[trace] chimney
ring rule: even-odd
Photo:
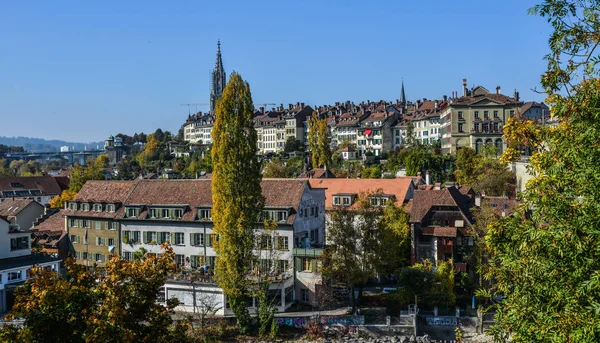
[[[264,114],[265,108],[266,107],[260,107],[259,109],[262,114]]]
[[[496,88],[496,94],[500,94],[501,90],[501,88],[502,87],[498,86]]]
[[[463,80],[463,96],[468,96],[467,80],[465,77]]]
[[[434,104],[434,109],[437,110],[438,108],[438,103],[436,100]]]
[[[291,104],[287,104],[289,105],[289,109],[290,111],[293,107],[293,104],[289,103]]]
[[[284,107],[282,103],[280,105],[280,111],[283,111],[284,109]]]
[[[514,97],[516,102],[519,102],[520,98],[519,97],[519,91],[518,93],[515,89]]]
[[[475,200],[475,206],[480,207],[481,207],[481,203],[482,195],[478,193],[477,195],[476,193]]]
[[[305,105],[306,104],[301,102],[300,105],[301,108],[304,108]]]
[[[431,183],[430,176],[430,171],[428,170],[427,169],[425,177],[425,181],[426,185],[430,185],[431,184],[430,181]]]
[[[448,98],[447,95],[443,95],[443,101],[446,102],[447,102]]]

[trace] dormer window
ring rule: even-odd
[[[212,219],[211,214],[211,210],[209,209],[199,209],[198,212],[198,220],[210,220]]]
[[[334,194],[333,197],[333,205],[336,206],[348,206],[352,205],[353,201],[353,200],[356,196],[356,194]]]
[[[115,212],[115,205],[113,204],[107,204],[106,207],[106,211],[109,212]]]
[[[94,205],[93,203],[93,210],[96,212],[102,212],[103,207],[102,204],[95,203]]]
[[[139,208],[132,207],[128,207],[127,209],[126,207],[126,218],[135,218],[139,216]]]
[[[70,202],[69,205],[69,209],[73,211],[77,211],[78,207],[78,204],[75,202]]]
[[[262,215],[263,220],[273,220],[277,222],[286,222],[288,217],[288,211],[286,210],[265,210],[267,211],[263,211],[263,217]]]
[[[373,207],[385,206],[389,200],[393,200],[394,199],[394,195],[390,194],[375,194],[370,196],[370,202]]]
[[[81,208],[82,211],[89,211],[90,209],[90,204],[88,203],[82,203]]]

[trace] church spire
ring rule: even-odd
[[[404,104],[406,104],[406,98],[405,94],[404,83],[402,79],[401,95],[400,98],[400,102]]]
[[[211,84],[210,105],[210,110],[213,115],[215,113],[216,103],[217,98],[221,97],[224,88],[226,84],[226,74],[224,70],[223,65],[221,54],[221,44],[219,39],[215,65],[214,69],[212,72]]]

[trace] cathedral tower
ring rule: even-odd
[[[226,74],[224,70],[221,56],[220,45],[220,39],[218,42],[218,47],[215,65],[214,69],[212,72],[211,83],[210,106],[210,110],[211,114],[215,115],[216,106],[216,102],[217,98],[221,97],[224,89],[226,85]]]

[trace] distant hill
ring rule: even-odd
[[[70,142],[59,140],[48,140],[39,138],[23,137],[10,137],[0,136],[0,143],[9,146],[22,146],[26,151],[37,152],[45,152],[60,151],[61,146],[68,146],[70,151],[74,149],[76,151],[80,151],[85,149],[89,150],[93,150],[98,148],[102,149],[104,145],[104,142],[92,142],[86,143]]]

